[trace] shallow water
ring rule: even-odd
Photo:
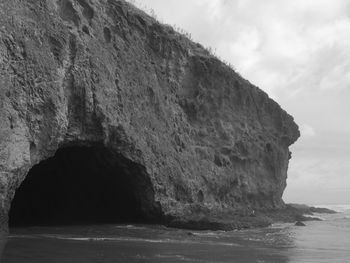
[[[307,222],[307,227],[297,227],[291,224],[277,224],[267,228],[238,231],[192,231],[173,229],[155,225],[115,225],[93,226],[52,227],[36,227],[12,229],[9,236],[2,262],[7,263],[57,263],[71,263],[82,262],[86,263],[123,262],[160,262],[164,263],[171,262],[261,262],[350,262],[350,209],[343,209],[342,213],[331,215],[320,215],[325,221]]]

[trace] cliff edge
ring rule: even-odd
[[[292,117],[288,114],[264,92],[250,83],[207,51],[201,45],[191,41],[168,26],[163,25],[126,2],[118,0],[1,0],[0,5],[0,201],[0,224],[6,226],[11,202],[15,192],[33,166],[55,155],[58,150],[70,147],[95,147],[106,150],[109,163],[118,162],[131,179],[137,201],[141,204],[142,211],[147,217],[176,226],[190,227],[235,228],[255,219],[255,211],[281,210],[285,207],[282,197],[286,184],[288,162],[291,156],[288,147],[299,138],[299,130]]]

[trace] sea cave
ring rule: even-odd
[[[54,156],[42,161],[31,168],[25,179],[17,190],[11,205],[9,216],[9,227],[33,226],[92,224],[129,223],[159,223],[161,219],[161,213],[159,207],[154,200],[154,192],[150,180],[145,171],[144,167],[102,146],[73,146],[59,149]]]

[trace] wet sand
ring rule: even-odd
[[[192,231],[169,228],[155,225],[114,225],[92,226],[50,227],[37,227],[17,229],[12,229],[6,247],[2,263],[75,263],[79,262],[90,263],[116,263],[121,262],[125,263],[142,262],[162,263],[185,262],[223,263],[234,262],[266,262],[313,263],[350,262],[350,209],[345,212],[332,215],[320,215],[325,221],[306,222],[306,227],[298,227],[293,224],[276,224],[271,227],[236,231]]]
[[[232,243],[232,239],[228,240],[220,240],[217,237],[193,236],[188,237],[188,233],[175,233],[176,239],[156,237],[141,238],[129,237],[106,239],[93,238],[89,239],[64,239],[64,237],[42,238],[44,237],[13,237],[6,248],[6,252],[4,256],[4,263],[50,263],[68,263],[85,262],[83,263],[112,262],[116,263],[147,262],[163,263],[166,262],[233,262],[288,262],[288,259],[279,248],[277,249],[256,246],[251,242],[243,242],[237,239],[237,243]]]
[[[3,256],[3,252],[7,241],[7,232],[3,231],[0,230],[0,262],[2,262],[1,257],[2,254]]]

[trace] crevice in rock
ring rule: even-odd
[[[82,28],[82,30],[85,34],[90,35],[89,29],[85,24]]]
[[[198,202],[201,202],[201,204],[204,200],[204,195],[202,190],[199,190],[197,194],[197,198]]]
[[[94,11],[92,7],[84,0],[77,0],[79,4],[83,7],[83,15],[89,22],[90,23],[94,16]]]
[[[29,172],[26,178],[17,190],[11,205],[9,220],[10,226],[51,225],[110,223],[161,223],[162,213],[160,207],[154,199],[153,187],[144,167],[102,146],[73,146],[59,149],[53,157],[43,161],[33,167]]]
[[[70,59],[70,65],[73,65],[75,61],[77,50],[77,45],[76,36],[74,34],[70,34],[69,41],[69,45],[70,55],[69,53]]]
[[[64,46],[65,44],[63,39],[60,39],[57,37],[50,36],[49,39],[49,43],[51,51],[54,57],[59,64],[63,63],[62,62],[62,58],[64,53]]]
[[[109,28],[105,27],[103,31],[104,35],[104,40],[105,38],[106,43],[110,43],[111,41],[112,35],[111,37],[111,32]]]
[[[79,27],[80,22],[80,18],[77,12],[74,8],[70,0],[59,0],[58,3],[60,10],[60,16],[64,21],[71,22],[77,27]]]

